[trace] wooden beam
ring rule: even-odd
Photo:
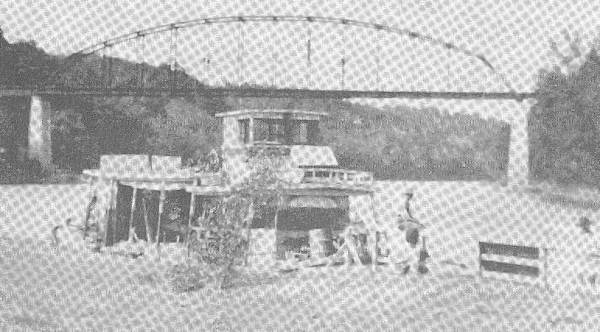
[[[137,194],[138,190],[137,188],[133,188],[132,198],[131,209],[130,213],[128,229],[129,229],[128,234],[128,239],[126,240],[130,241],[131,240],[130,238],[131,230],[134,229],[133,222],[133,221],[135,210],[137,199]]]
[[[153,242],[152,234],[151,234],[150,230],[150,226],[148,218],[148,211],[147,207],[146,200],[145,198],[142,198],[142,204],[144,217],[144,221],[146,230],[146,241],[149,243]]]
[[[540,268],[536,266],[523,265],[519,264],[501,262],[497,261],[493,261],[482,259],[481,264],[482,268],[486,271],[505,273],[516,274],[533,277],[538,277],[540,274]]]

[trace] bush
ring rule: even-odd
[[[275,157],[267,157],[260,154],[248,160],[251,170],[249,177],[240,183],[234,185],[229,195],[203,207],[203,215],[196,219],[197,228],[185,230],[185,236],[188,240],[189,258],[187,264],[174,266],[169,277],[173,289],[182,292],[192,291],[204,287],[210,282],[217,288],[229,286],[237,274],[236,268],[244,264],[248,249],[248,239],[254,216],[254,206],[262,206],[271,201],[280,201],[283,182],[280,178],[280,174],[286,170],[283,158]]]
[[[190,254],[201,263],[222,266],[231,263],[235,264],[240,262],[244,258],[245,249],[247,245],[246,240],[241,232],[230,229],[219,229],[219,227],[215,227],[211,231],[205,244],[192,238],[189,246]]]
[[[176,264],[167,272],[167,277],[172,290],[179,293],[194,291],[206,287],[213,279],[207,266],[196,264]]]

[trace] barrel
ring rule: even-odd
[[[309,231],[309,244],[311,253],[311,257],[315,257],[320,258],[328,256],[333,253],[332,234],[330,229],[323,228],[321,229],[313,229]]]

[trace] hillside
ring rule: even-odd
[[[509,129],[505,123],[467,115],[453,115],[434,109],[418,109],[401,106],[383,109],[341,101],[253,98],[204,98],[197,95],[184,98],[102,97],[62,97],[53,99],[53,146],[54,162],[58,168],[76,173],[84,168],[95,167],[101,154],[112,153],[155,153],[181,155],[185,158],[198,159],[211,149],[220,145],[220,124],[212,115],[216,112],[240,108],[297,108],[327,112],[331,115],[322,125],[323,143],[333,147],[342,167],[372,171],[379,179],[446,180],[502,179],[506,171]],[[65,59],[46,54],[32,43],[8,44],[0,50],[0,59],[12,59],[13,66],[0,68],[1,85],[12,82],[27,84],[26,78],[36,77],[41,80],[58,67]],[[101,81],[102,58],[90,56],[61,75],[73,84],[84,84]],[[26,120],[10,110],[23,109],[26,101],[15,99],[2,99],[0,103],[0,128],[26,128]],[[26,146],[26,138],[19,133],[3,134],[1,143],[9,152],[4,163],[13,168],[23,167],[25,161],[16,152]],[[121,60],[113,59],[114,86],[125,86],[134,80],[140,65]],[[168,76],[168,66],[153,67],[144,64],[145,86],[157,86],[165,83]],[[40,181],[33,173],[17,177],[4,176],[2,182]],[[202,85],[180,69],[178,75],[182,84]]]
[[[330,115],[321,127],[324,143],[333,147],[339,162],[344,167],[372,171],[378,179],[445,180],[489,180],[502,178],[505,174],[508,160],[509,125],[496,120],[485,120],[476,116],[456,114],[452,115],[433,108],[419,109],[403,106],[383,109],[342,101],[304,100],[280,99],[281,100],[237,99],[226,101],[233,108],[296,108],[326,112]]]

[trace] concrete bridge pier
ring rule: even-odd
[[[52,165],[52,158],[51,123],[51,105],[49,101],[40,96],[32,95],[30,102],[30,109],[28,131],[28,159],[38,160],[43,168],[50,168]]]
[[[507,174],[508,186],[519,187],[527,186],[529,182],[529,140],[527,128],[528,116],[532,103],[526,100],[518,103],[513,113],[509,115],[510,131],[509,156]]]

